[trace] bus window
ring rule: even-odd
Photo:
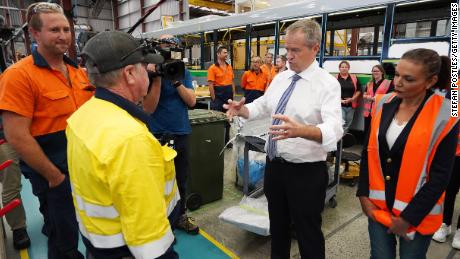
[[[437,20],[436,32],[436,36],[448,36],[449,34],[449,30],[451,26],[450,24],[450,20],[447,19]]]
[[[373,26],[371,27],[351,28],[345,29],[335,30],[332,38],[332,31],[328,31],[326,37],[326,46],[327,46],[325,54],[327,56],[367,56],[376,55],[381,53],[381,44],[383,36],[383,26],[379,26],[377,27]],[[378,31],[378,39],[375,38],[375,32]],[[374,43],[377,39],[377,44]],[[333,45],[331,42],[333,39]]]

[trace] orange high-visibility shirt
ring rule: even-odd
[[[233,70],[230,64],[229,64],[224,68],[223,68],[214,64],[208,69],[208,81],[212,81],[213,82],[215,86],[225,86],[232,85],[234,76],[233,71]]]
[[[262,72],[257,73],[252,71],[245,71],[242,77],[241,84],[242,88],[246,90],[256,90],[264,92],[267,86],[268,80],[266,74]]]
[[[265,64],[260,67],[261,71],[266,74],[268,81],[269,85],[275,76],[276,74],[276,73],[274,65],[271,66],[271,68],[270,70],[266,64]]]

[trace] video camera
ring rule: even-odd
[[[148,52],[161,55],[164,58],[165,62],[161,64],[156,64],[156,72],[149,72],[149,78],[159,76],[165,79],[172,80],[180,80],[184,79],[185,65],[182,61],[182,53],[183,49],[179,48],[176,43],[171,39],[163,39],[159,40],[153,39],[140,39],[141,43],[144,47],[143,50]],[[163,46],[167,44],[167,47]]]
[[[164,59],[164,63],[156,65],[156,72],[149,72],[149,79],[152,80],[152,78],[159,76],[165,79],[172,80],[184,80],[185,65],[182,61],[182,55],[183,49],[178,47],[178,42],[174,42],[174,39],[163,39],[159,40],[153,39],[138,39],[141,44],[140,48],[144,51],[147,52],[161,55]],[[79,49],[83,49],[84,46],[89,39],[98,33],[92,32],[82,32],[78,38],[78,45]],[[167,47],[162,47],[162,43],[164,45],[170,45]],[[172,45],[176,47],[168,47]]]

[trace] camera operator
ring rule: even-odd
[[[199,229],[186,214],[186,193],[187,177],[189,169],[189,148],[188,141],[191,130],[188,114],[188,108],[195,107],[196,99],[191,80],[191,76],[189,71],[185,68],[184,73],[183,80],[170,80],[163,78],[161,82],[161,90],[158,88],[152,88],[149,95],[158,96],[156,91],[161,92],[157,103],[151,98],[143,103],[147,110],[154,111],[151,115],[152,119],[150,125],[151,128],[157,138],[163,144],[167,143],[173,146],[177,152],[177,156],[174,160],[176,172],[176,179],[181,198],[179,202],[179,209],[178,216],[173,225],[173,226],[190,234],[198,234]],[[179,39],[171,35],[162,35],[160,38],[160,47],[165,50],[179,47]]]

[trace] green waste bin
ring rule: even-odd
[[[187,193],[186,206],[191,210],[197,209],[202,205],[222,198],[223,190],[224,154],[219,155],[224,146],[225,129],[226,117],[224,113],[210,110],[197,109],[189,111],[189,117],[192,128],[192,132],[189,139],[190,161],[190,172],[187,183]]]

